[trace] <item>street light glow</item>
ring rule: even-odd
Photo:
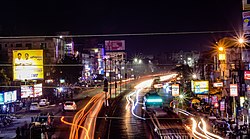
[[[243,38],[239,38],[238,41],[241,45],[242,44],[245,42]]]
[[[223,51],[224,49],[221,45],[219,48],[219,51]]]
[[[185,97],[182,95],[183,94],[179,95],[180,99],[183,99]]]
[[[139,64],[143,63],[142,62],[141,58],[139,61]]]
[[[136,58],[134,58],[134,62],[137,62],[139,60]]]
[[[195,75],[194,73],[192,76],[193,79],[196,79],[197,77],[196,73]]]

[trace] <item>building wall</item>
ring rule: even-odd
[[[55,53],[56,53],[55,48],[56,43],[55,43],[54,39],[42,38],[28,39],[1,39],[0,42],[0,49],[3,55],[5,55],[8,62],[8,63],[12,63],[12,51],[15,50],[29,50],[34,49],[32,50],[39,49],[43,49],[44,51],[44,60],[45,64],[55,63],[57,59],[56,60]]]
[[[191,67],[193,67],[198,61],[200,57],[200,53],[195,51],[187,52],[179,51],[181,52],[173,53],[172,55],[172,59],[176,64],[180,64],[189,65]]]

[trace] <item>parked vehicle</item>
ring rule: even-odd
[[[41,99],[39,103],[39,106],[46,106],[50,104],[50,101],[49,103],[47,99]]]
[[[68,110],[72,111],[73,109],[73,111],[77,109],[77,105],[76,105],[75,101],[66,101],[63,106],[63,111],[68,111]]]
[[[39,106],[38,102],[32,102],[30,106],[30,111],[39,111],[40,110],[40,106]]]
[[[0,118],[0,126],[1,124],[4,128],[5,127],[11,124],[13,121],[12,117],[4,115],[1,115]]]

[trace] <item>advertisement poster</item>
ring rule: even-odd
[[[238,88],[237,84],[230,84],[230,96],[238,96]]]
[[[225,100],[222,100],[220,103],[220,111],[225,111]]]
[[[214,84],[213,82],[213,87],[223,87],[223,82],[215,82]]]
[[[33,91],[34,93],[33,89],[33,86],[31,85],[21,85],[21,98],[24,98],[33,97]]]
[[[17,91],[15,90],[16,91],[12,91],[4,92],[4,102],[8,103],[11,102],[15,102],[17,99]]]
[[[244,71],[244,79],[246,80],[250,80],[250,71]]]
[[[179,96],[179,84],[172,84],[172,96]]]
[[[40,84],[35,84],[34,87],[34,97],[37,97],[42,95],[42,83]]]
[[[125,40],[106,40],[105,43],[105,50],[108,51],[124,51],[125,49]]]
[[[4,93],[0,93],[0,104],[4,104]]]
[[[212,96],[211,98],[211,102],[213,105],[218,102],[218,97],[216,96]]]
[[[13,50],[13,80],[28,80],[39,79],[43,79],[44,74],[43,67],[43,50]]]
[[[209,81],[191,81],[191,83],[192,91],[196,94],[208,94],[209,90]]]
[[[249,99],[250,99],[250,85],[247,85],[246,97]]]
[[[242,4],[243,10],[250,10],[250,0],[242,0]]]
[[[246,34],[250,34],[250,11],[245,11],[247,12],[242,12],[243,20],[243,33]]]

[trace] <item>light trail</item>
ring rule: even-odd
[[[197,128],[197,123],[194,118],[191,118],[192,121],[194,123],[192,124],[192,133],[195,137],[199,139],[206,138],[206,139],[210,139],[204,135],[200,133],[196,129]],[[202,137],[202,138],[199,138]],[[196,134],[198,134],[196,135]],[[199,136],[201,136],[199,137]],[[198,135],[198,136],[197,135]]]
[[[202,130],[208,137],[208,135],[219,139],[223,139],[223,138],[219,136],[207,131],[206,124],[206,122],[202,119],[201,119],[203,127],[203,130]]]
[[[194,114],[190,113],[189,112],[182,109],[178,108],[178,112],[180,112],[184,114],[185,112],[185,115],[190,116],[196,116]]]
[[[133,101],[130,97],[136,93],[136,91],[135,91],[131,93],[126,96],[127,103],[126,108],[127,111],[131,102],[132,101]]]
[[[96,96],[94,96],[94,98],[93,96],[84,108],[83,108],[75,114],[73,121],[74,125],[78,125],[79,123],[79,113],[81,113],[80,116],[81,118],[82,116],[83,115],[85,110],[88,106],[89,105],[96,99]],[[78,132],[79,128],[76,127],[78,126],[71,126],[70,138],[69,139],[79,138],[78,137]]]
[[[151,87],[151,85],[153,81],[153,79],[149,79],[149,80],[144,81],[140,83],[133,88],[137,89],[144,88]]]
[[[90,110],[85,113],[85,111],[89,106],[91,104],[97,101],[103,93],[99,93],[101,94],[98,94],[92,97],[89,101],[85,106],[85,107],[78,111],[75,115],[72,123],[74,124],[71,127],[70,135],[69,139],[77,139],[78,137],[79,127],[75,125],[82,125],[82,123],[86,120],[86,116],[90,113]],[[89,129],[85,128],[88,129],[84,132],[87,133],[89,132]],[[94,109],[92,108],[94,107],[90,108],[90,109]],[[89,136],[88,134],[85,135]]]
[[[84,127],[80,125],[76,125],[72,123],[68,122],[64,120],[64,116],[62,116],[60,120],[62,121],[60,122],[64,122],[63,123],[71,126],[74,125],[72,126],[77,126],[85,130],[86,131],[88,130]],[[89,136],[87,134],[87,139],[89,139]]]
[[[214,138],[213,138],[208,135],[207,135],[206,131],[204,131],[203,127],[204,129],[204,124],[202,129],[201,127],[201,120],[198,124],[199,129],[204,133],[205,133],[206,136],[210,139],[216,139]]]
[[[136,91],[131,93],[126,96],[127,101],[126,110],[128,110],[129,104],[132,104],[132,108],[131,111],[132,115],[140,119],[145,120],[147,119],[144,118],[139,116],[134,113],[134,108],[135,110],[136,106],[133,99],[130,97],[137,93],[141,91],[141,89],[140,89],[136,90]]]
[[[95,107],[96,109],[96,103],[98,100],[98,103],[100,98],[102,98],[100,97],[104,95],[101,94],[96,95],[98,98],[92,101],[95,101],[92,103],[94,103],[88,111],[83,117],[80,117],[81,121],[79,123],[80,125],[83,124],[84,121],[86,124],[86,121],[87,116],[89,116],[93,110]],[[91,131],[95,129],[93,129],[91,130],[90,125],[92,125],[92,119],[89,123],[89,126],[87,126],[88,128],[86,129],[88,129],[86,133],[85,135],[84,133],[85,137],[84,137],[85,139],[87,134],[89,137],[89,132]],[[83,132],[81,135],[82,137]],[[95,117],[95,116],[96,115],[92,116]]]
[[[179,74],[169,74],[171,75],[162,76],[160,77],[160,81],[165,81],[170,79],[176,76],[177,75]]]

